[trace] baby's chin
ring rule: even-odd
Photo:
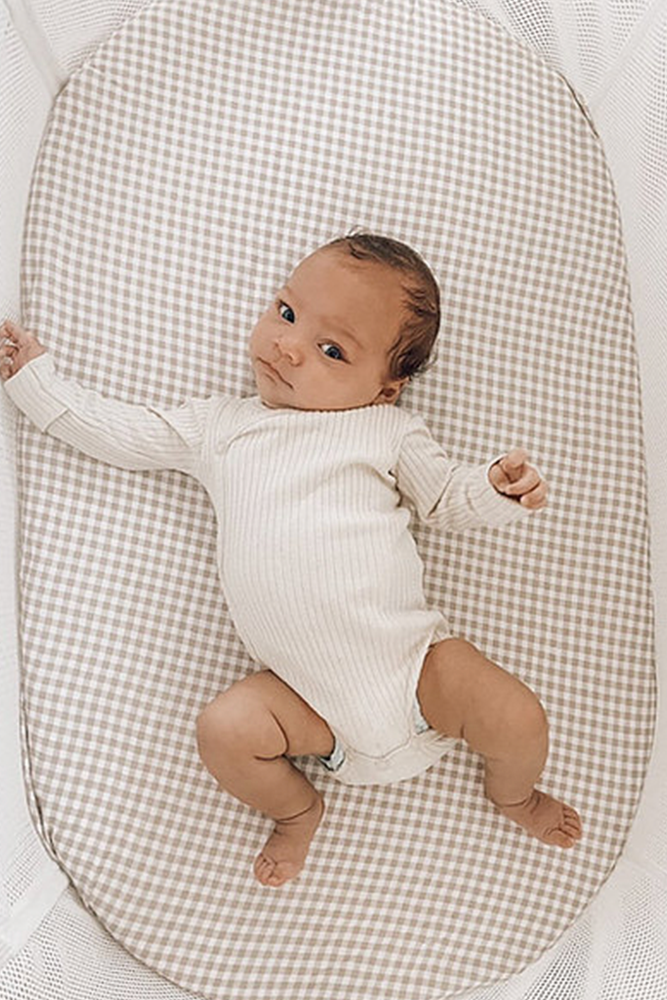
[[[302,405],[299,401],[295,400],[288,402],[284,400],[275,398],[262,392],[258,392],[258,396],[265,407],[273,409],[288,409],[306,412],[325,411],[332,408],[321,406]]]
[[[296,402],[292,401],[288,402],[276,394],[267,391],[256,382],[255,388],[258,396],[264,406],[273,409],[308,409],[308,407],[302,407]]]

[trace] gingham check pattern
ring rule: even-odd
[[[491,23],[440,0],[246,0],[242,3],[162,0],[125,25],[76,73],[54,106],[37,165],[24,245],[24,319],[52,347],[60,372],[129,401],[175,405],[191,395],[252,391],[245,341],[254,320],[298,258],[356,224],[407,240],[423,253],[441,280],[445,319],[435,368],[407,392],[405,404],[422,411],[452,455],[475,463],[517,444],[526,445],[553,486],[549,511],[508,529],[440,539],[418,528],[430,599],[443,605],[454,628],[534,687],[549,712],[553,746],[543,783],[582,813],[587,837],[571,853],[546,848],[506,822],[482,797],[480,760],[461,750],[419,778],[390,788],[343,788],[310,761],[305,770],[327,796],[328,812],[301,878],[275,893],[257,885],[249,868],[270,824],[217,790],[197,758],[193,727],[198,711],[221,689],[253,668],[229,624],[215,573],[212,514],[202,489],[178,474],[127,474],[88,460],[25,425],[21,429],[23,645],[27,769],[35,819],[87,904],[128,949],[166,976],[212,1000],[434,1000],[508,975],[533,960],[568,927],[610,873],[625,840],[637,803],[652,738],[654,700],[644,467],[633,334],[618,214],[601,146],[566,83]]]

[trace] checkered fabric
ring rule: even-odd
[[[29,790],[39,829],[89,907],[129,950],[167,977],[211,1000],[435,1000],[507,976],[535,959],[579,914],[615,866],[634,814],[651,746],[654,698],[644,465],[632,323],[618,213],[602,149],[584,108],[563,80],[489,21],[444,0],[288,0],[225,2],[159,0],[123,27],[74,75],[53,109],[36,167],[24,252],[24,321],[50,345],[61,373],[125,400],[168,406],[216,391],[252,392],[246,344],[251,325],[296,261],[323,242],[358,225],[405,240],[424,254],[441,281],[445,314],[436,365],[404,394],[453,456],[477,463],[518,443],[527,447],[552,485],[549,511],[509,528],[440,538],[417,526],[429,599],[443,607],[454,629],[532,686],[550,714],[552,749],[542,784],[574,804],[585,821],[586,838],[569,853],[540,844],[502,818],[483,797],[481,760],[461,748],[419,778],[390,787],[343,787],[311,760],[303,767],[329,805],[302,876],[275,892],[255,882],[250,865],[271,823],[219,791],[198,760],[194,735],[196,714],[222,689],[254,668],[229,622],[215,571],[212,512],[203,489],[178,473],[131,473],[108,468],[21,424],[23,698]]]

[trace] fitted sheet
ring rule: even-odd
[[[193,726],[200,708],[229,683],[255,669],[229,622],[215,572],[212,513],[202,488],[176,473],[142,474],[111,470],[20,424],[21,543],[24,751],[30,801],[38,830],[88,906],[122,944],[158,972],[211,1000],[436,999],[510,975],[534,959],[569,926],[608,876],[620,854],[636,808],[651,745],[655,707],[644,461],[632,320],[618,213],[604,155],[586,110],[562,78],[491,23],[453,4],[432,0],[162,2],[152,4],[105,43],[72,78],[54,106],[35,169],[23,259],[23,320],[47,341],[63,374],[129,401],[170,407],[195,394],[253,391],[245,345],[252,324],[296,260],[356,224],[404,239],[423,253],[442,283],[444,320],[435,366],[405,393],[404,405],[420,410],[452,456],[475,463],[517,444],[526,445],[553,487],[548,512],[509,528],[441,538],[416,525],[429,599],[443,608],[453,628],[532,686],[550,714],[552,748],[543,783],[581,811],[587,836],[572,852],[558,852],[530,839],[503,819],[483,797],[481,760],[460,748],[419,778],[387,788],[344,788],[310,760],[302,767],[327,797],[328,811],[300,879],[273,893],[252,878],[250,861],[267,832],[267,821],[216,790],[197,757]]]

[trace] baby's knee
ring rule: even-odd
[[[250,753],[257,756],[278,756],[288,748],[282,745],[282,732],[252,685],[239,682],[220,694],[202,710],[197,719],[196,728],[198,748],[204,762],[210,757],[225,753],[231,755]]]
[[[238,697],[235,689],[231,688],[219,695],[200,712],[196,725],[197,741],[201,756],[205,759],[209,752],[227,748],[232,752],[240,747],[247,739],[252,730],[252,720],[247,698]]]

